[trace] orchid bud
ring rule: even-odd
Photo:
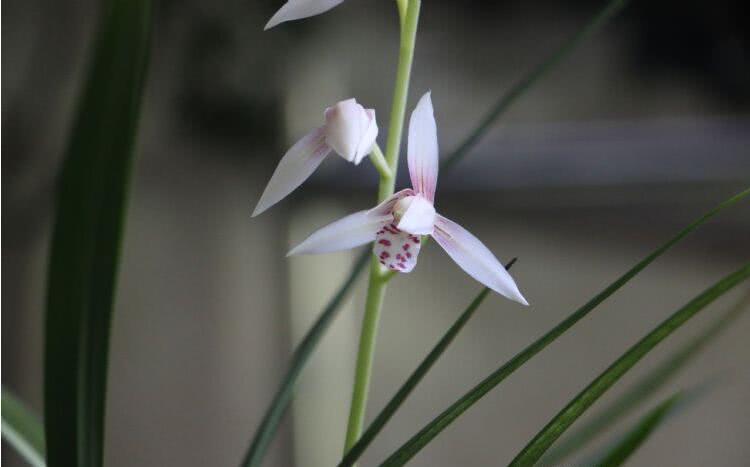
[[[378,130],[374,109],[366,109],[353,98],[339,102],[325,111],[326,123],[324,127],[326,143],[337,153],[346,160],[355,164],[359,164],[363,158],[371,152],[376,141]]]

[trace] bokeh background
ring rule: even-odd
[[[106,460],[109,466],[224,466],[238,463],[285,369],[290,353],[348,271],[355,253],[285,259],[287,249],[319,226],[374,202],[375,171],[366,163],[357,169],[333,157],[295,194],[258,219],[249,215],[279,158],[291,143],[322,121],[323,107],[350,96],[377,110],[384,143],[397,53],[397,19],[393,1],[350,0],[324,16],[261,31],[281,0],[158,1],[153,54],[140,133],[113,332],[108,403]],[[503,259],[520,258],[512,272],[532,306],[529,310],[492,295],[364,457],[363,465],[375,465],[460,395],[705,210],[749,184],[750,172],[750,21],[742,1],[655,2],[637,0],[513,106],[457,169],[439,180],[439,210],[469,228]],[[42,327],[44,282],[56,179],[98,13],[97,1],[4,0],[2,6],[2,289],[2,381],[42,412]],[[750,257],[750,208],[744,204],[719,217],[673,250],[465,414],[412,462],[418,466],[483,466],[504,464],[572,397],[617,356],[676,308]],[[409,108],[424,91],[432,89],[442,153],[454,148],[503,92],[588,20],[604,1],[472,1],[424,1]],[[658,395],[715,381],[710,392],[668,421],[631,460],[631,466],[750,465],[750,381],[749,320],[745,315]],[[435,245],[428,246],[415,272],[391,283],[382,320],[368,414],[376,413],[480,288]],[[360,282],[306,371],[266,466],[326,466],[336,462],[342,448],[364,291]],[[735,302],[741,290],[718,302],[641,363],[602,402],[611,399]],[[3,459],[9,466],[22,464],[3,443]],[[600,438],[601,447],[617,430]]]

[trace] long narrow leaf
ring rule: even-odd
[[[696,297],[664,321],[626,352],[573,399],[532,439],[510,464],[512,467],[533,465],[562,433],[603,394],[639,361],[662,341],[708,305],[750,276],[750,262],[736,271],[730,274]]]
[[[541,337],[516,355],[460,398],[417,433],[387,459],[383,465],[403,465],[456,419],[512,373],[586,316],[601,303],[623,286],[656,259],[689,234],[724,209],[731,206],[750,194],[750,188],[723,202],[681,231],[675,236],[646,257],[585,304]]]
[[[340,467],[353,465],[372,441],[379,433],[426,374],[455,338],[479,307],[491,290],[485,287],[475,298],[428,354],[375,419],[357,442],[346,455],[339,465]],[[505,266],[506,270],[510,269],[516,261],[516,257]]]
[[[243,466],[256,466],[260,464],[279,424],[292,398],[295,384],[302,370],[325,331],[330,325],[336,315],[336,311],[353,286],[369,260],[371,254],[368,248],[357,260],[348,278],[340,288],[295,350],[289,369],[282,382],[258,429],[251,445],[243,461]]]
[[[567,57],[572,51],[601,27],[623,7],[627,0],[611,0],[606,7],[596,15],[574,36],[559,49],[554,52],[510,89],[501,96],[493,107],[483,119],[477,129],[468,135],[462,144],[442,161],[440,170],[444,173],[453,169],[458,161],[465,156],[487,131],[494,122],[514,103],[527,92],[544,76]],[[283,414],[291,398],[281,396],[280,392],[293,390],[286,384],[294,385],[297,379],[289,376],[293,373],[298,373],[307,362],[305,358],[292,363],[271,405],[256,432],[243,462],[245,466],[258,466],[263,457],[266,449],[278,426],[278,420],[267,415],[273,413]],[[318,325],[323,321],[329,321],[336,314],[338,305],[331,307],[335,300],[335,295],[303,340],[311,342],[311,353],[315,348],[320,338],[317,334],[323,334],[328,327]],[[354,275],[362,272],[367,262],[362,262],[351,272],[347,282],[353,279]],[[342,292],[344,286],[337,293]]]
[[[3,388],[2,393],[2,437],[31,465],[35,467],[45,467],[45,453],[44,430],[42,424],[36,415],[9,391]]]
[[[683,397],[682,393],[677,393],[659,404],[643,416],[625,435],[622,440],[609,450],[602,458],[591,465],[595,465],[599,467],[617,467],[623,464],[645,441],[673,410],[678,403],[682,401]]]
[[[59,180],[56,215],[48,274],[47,305],[45,327],[45,422],[48,463],[53,466],[101,466],[103,457],[104,417],[109,334],[127,195],[127,190],[150,46],[151,18],[150,0],[109,0],[102,3],[102,15],[93,54]]]
[[[605,408],[594,418],[578,428],[566,438],[554,444],[544,456],[541,463],[545,465],[559,465],[568,456],[584,446],[598,435],[602,433],[612,424],[616,422],[636,408],[662,387],[678,372],[723,331],[746,311],[750,310],[750,293],[748,293],[726,313],[720,316],[704,331],[681,347],[654,369],[649,372],[628,390]]]
[[[517,82],[502,96],[496,102],[476,127],[443,162],[442,169],[447,169],[451,167],[466,155],[479,141],[496,121],[512,104],[572,53],[578,46],[589,38],[626,6],[628,0],[610,0],[602,9],[579,30],[559,47],[556,51]]]

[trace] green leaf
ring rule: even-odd
[[[707,329],[674,352],[658,366],[649,372],[628,390],[605,408],[594,418],[578,428],[566,438],[554,444],[545,455],[541,461],[542,465],[559,465],[571,454],[605,431],[609,426],[628,414],[661,388],[680,370],[697,355],[725,329],[746,311],[750,310],[750,293],[748,293],[726,313],[718,317]]]
[[[487,296],[490,290],[485,287],[469,305],[425,358],[373,421],[357,442],[349,451],[339,465],[340,467],[353,465],[372,441],[379,433],[422,379],[452,342]],[[510,269],[516,261],[515,257],[505,266],[506,270]]]
[[[478,128],[469,135],[460,146],[441,162],[441,171],[445,172],[453,169],[458,161],[465,156],[487,131],[491,125],[497,119],[514,103],[528,91],[544,76],[571,53],[575,48],[604,24],[622,8],[628,0],[612,0],[605,8],[594,17],[577,34],[530,72],[514,86],[500,97],[496,104],[482,120]],[[245,457],[244,466],[258,466],[264,455],[267,447],[277,428],[279,420],[273,414],[279,416],[284,413],[292,397],[282,397],[281,391],[291,391],[296,381],[296,377],[291,377],[292,373],[298,373],[307,362],[307,357],[292,362],[279,390],[254,436],[251,446]],[[322,334],[327,330],[327,326],[320,326],[317,321],[302,341],[311,341],[311,351],[313,351],[321,337],[318,333]],[[338,303],[332,309],[330,305],[335,302],[335,296],[321,314],[319,321],[332,319],[335,315]],[[368,262],[357,262],[358,266],[352,271],[347,281],[352,281],[355,274],[360,274]],[[337,293],[341,293],[342,287]]]
[[[443,162],[441,170],[450,168],[465,156],[479,141],[502,114],[541,79],[565,59],[582,43],[589,38],[626,6],[629,0],[612,0],[591,19],[584,26],[565,42],[550,56],[543,61],[517,82],[502,96],[496,102],[476,127]]]
[[[332,322],[337,313],[339,306],[352,288],[360,274],[369,262],[371,253],[368,248],[358,258],[348,278],[340,288],[295,350],[291,362],[290,367],[264,416],[257,430],[250,447],[243,461],[242,466],[259,466],[276,431],[283,415],[292,399],[295,384],[302,370],[325,332]]]
[[[31,465],[37,467],[45,467],[45,452],[44,429],[41,422],[36,415],[9,391],[2,387],[2,435],[15,450]]]
[[[598,294],[540,338],[531,344],[465,394],[423,428],[388,458],[383,465],[391,466],[404,464],[410,459],[457,418],[516,370],[586,316],[601,303],[623,286],[656,259],[689,234],[724,209],[734,204],[750,194],[750,188],[723,202],[687,227],[642,260]]]
[[[616,467],[622,465],[645,441],[651,434],[666,418],[673,410],[678,402],[683,399],[682,393],[677,393],[662,402],[643,416],[626,434],[621,441],[613,447],[599,460],[591,464],[600,467]]]
[[[512,466],[524,466],[533,465],[565,430],[617,381],[658,344],[705,307],[750,276],[750,262],[736,271],[730,274],[686,304],[634,345],[573,399],[532,439],[510,464]]]
[[[109,332],[112,313],[129,178],[148,59],[152,24],[150,0],[108,0],[101,5],[102,13],[93,53],[61,171],[49,265],[45,329],[45,423],[48,463],[53,466],[101,466],[103,457],[104,418]]]

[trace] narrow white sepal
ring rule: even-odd
[[[325,253],[349,249],[367,243],[371,242],[375,239],[376,233],[384,224],[392,220],[392,216],[374,213],[370,209],[349,215],[322,228],[315,232],[288,253],[287,256],[302,254],[312,254]]]
[[[268,22],[264,28],[265,31],[283,22],[301,19],[317,15],[327,11],[342,3],[345,0],[290,0],[278,10]]]
[[[468,274],[491,289],[508,298],[524,305],[529,305],[519,290],[515,282],[508,272],[487,247],[472,234],[456,223],[438,214],[436,219],[433,237],[436,241],[461,268]]]
[[[252,215],[254,217],[266,210],[288,195],[305,181],[315,170],[330,152],[331,148],[326,143],[323,128],[318,128],[307,134],[290,148],[280,161],[261,197]]]
[[[414,191],[422,195],[429,201],[433,203],[438,178],[439,158],[439,152],[436,125],[431,97],[431,93],[427,92],[421,98],[410,117],[407,153],[408,165],[412,184]]]

